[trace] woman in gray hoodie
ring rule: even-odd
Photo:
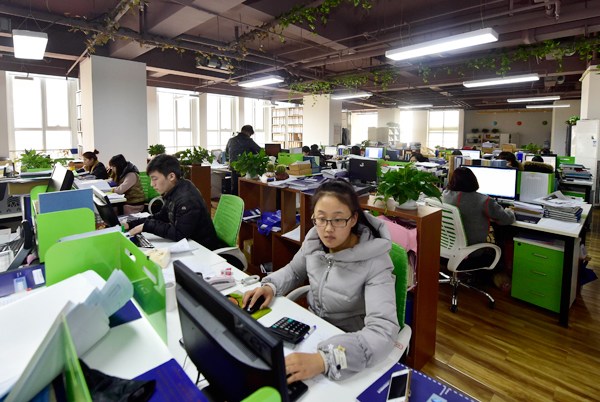
[[[294,353],[286,356],[286,370],[289,382],[311,378],[322,373],[335,380],[344,378],[380,362],[392,351],[399,328],[397,320],[393,268],[389,253],[391,246],[390,234],[382,221],[364,213],[352,186],[343,180],[332,180],[321,185],[313,197],[313,227],[307,234],[301,248],[289,264],[264,278],[261,287],[248,292],[244,296],[243,305],[251,305],[261,296],[266,297],[262,307],[267,307],[274,296],[281,296],[302,285],[308,280],[310,287],[307,297],[310,311],[347,332],[333,337],[319,343],[316,353]]]

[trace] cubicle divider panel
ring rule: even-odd
[[[161,268],[153,262],[136,246],[122,234],[117,232],[113,232],[56,243],[48,251],[46,257],[46,284],[50,286],[67,278],[90,269],[98,273],[103,279],[107,280],[114,269],[121,269],[126,275],[133,285],[134,291],[134,298],[139,305],[151,324],[166,344],[167,339],[166,334],[165,285]]]
[[[271,245],[272,239],[271,241],[272,233],[265,235],[258,232],[258,227],[254,226],[253,239],[252,254],[251,263],[257,267],[261,264],[271,262],[271,252],[272,248]]]
[[[300,218],[301,232],[301,236],[300,240],[303,241],[307,232],[313,227],[312,218],[313,213],[312,200],[312,195],[302,193],[300,197]]]
[[[261,194],[258,190],[255,183],[244,179],[240,179],[238,189],[239,195],[244,201],[244,206],[246,210],[254,209],[259,208],[262,212],[261,199]]]
[[[286,189],[281,191],[281,225],[282,233],[286,233],[292,230],[297,226],[296,219],[296,208],[297,202],[298,192]]]
[[[35,219],[36,223],[37,232],[38,254],[41,262],[45,261],[47,252],[59,239],[68,236],[95,231],[95,215],[89,208],[77,208],[68,210],[38,214]]]
[[[291,240],[283,237],[279,235],[275,234],[272,240],[272,255],[273,269],[274,271],[288,264],[300,248],[301,242]]]

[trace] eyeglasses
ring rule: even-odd
[[[351,217],[344,219],[346,218],[336,218],[332,219],[318,218],[312,218],[312,223],[313,221],[314,226],[321,227],[326,227],[329,222],[333,228],[344,228],[346,227],[349,220],[352,219],[352,215]]]

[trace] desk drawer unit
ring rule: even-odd
[[[561,279],[562,280],[564,245],[547,245],[526,239],[514,238],[514,254],[511,296],[555,312],[560,312]]]

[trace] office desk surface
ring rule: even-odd
[[[511,225],[516,227],[549,233],[555,235],[560,235],[570,237],[579,237],[585,221],[591,210],[591,204],[583,204],[582,206],[583,210],[580,222],[571,222],[563,221],[547,218],[543,218],[537,223],[532,223],[517,221]]]

